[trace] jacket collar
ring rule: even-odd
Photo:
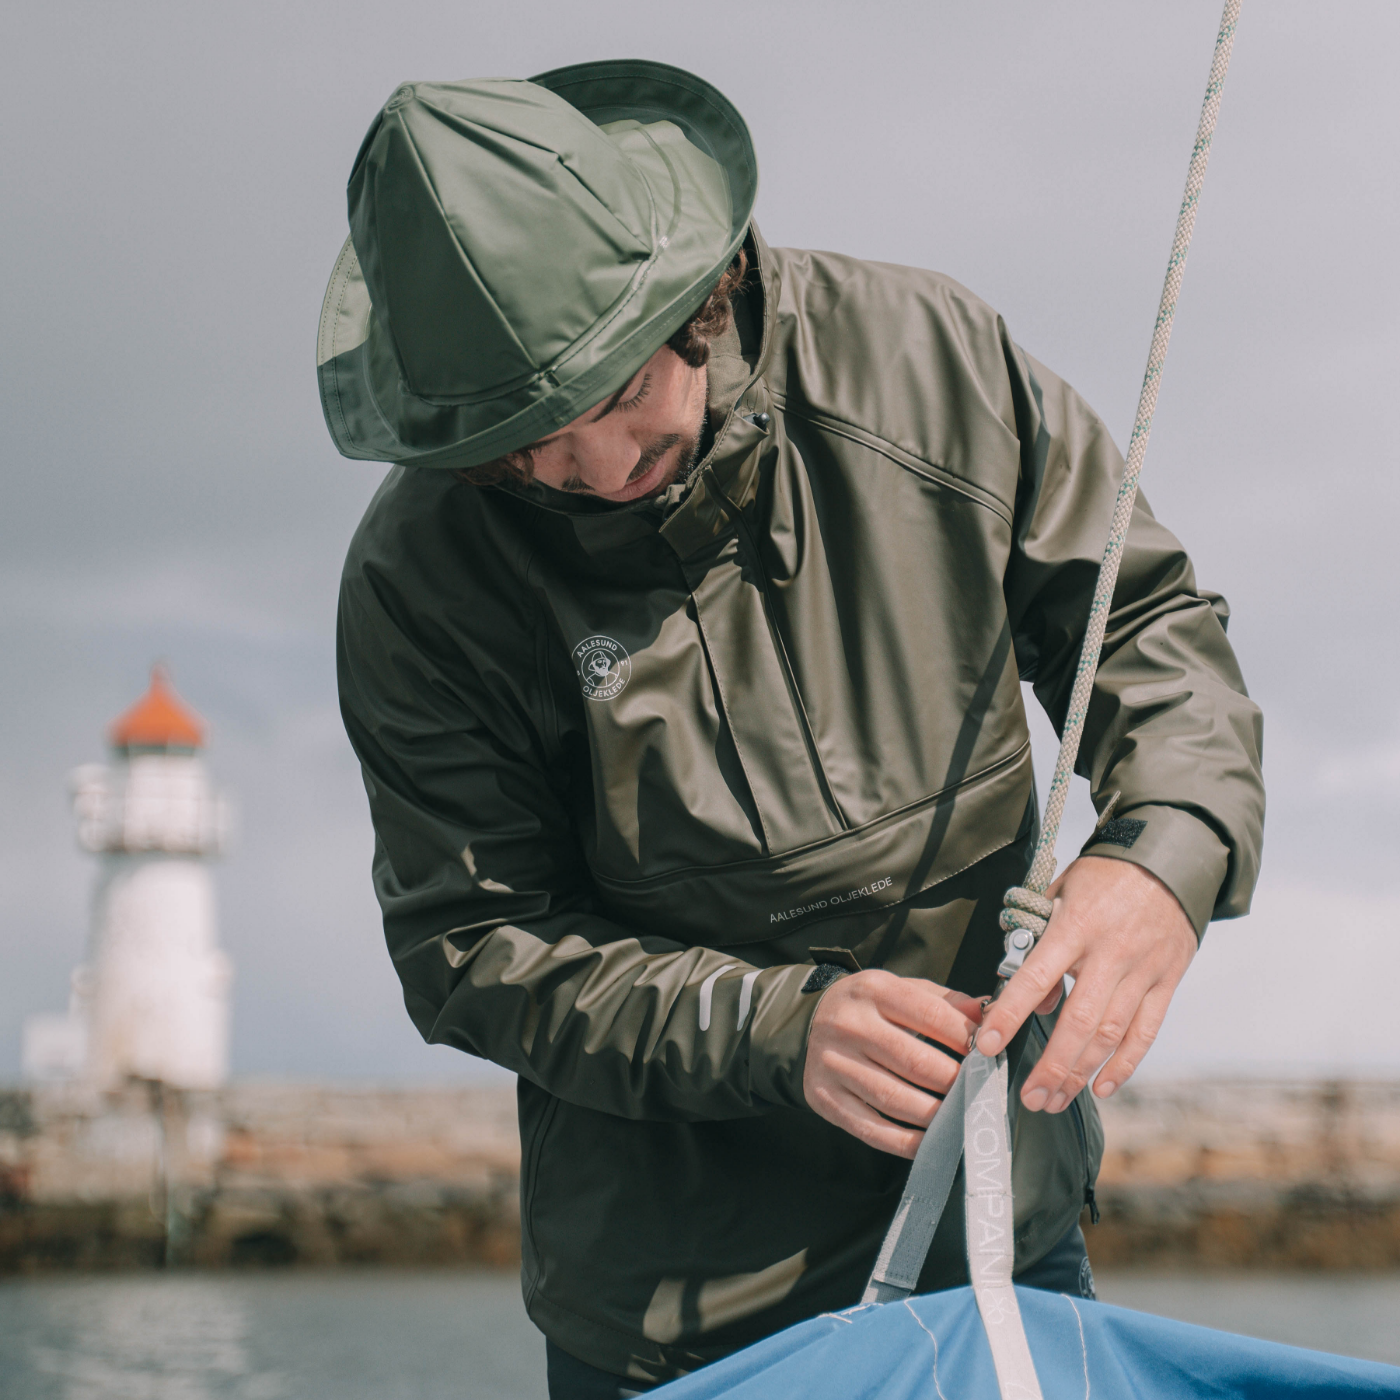
[[[711,423],[718,423],[712,447],[684,487],[673,487],[661,499],[664,518],[660,533],[683,559],[732,530],[734,517],[756,496],[762,452],[772,432],[771,402],[764,376],[773,353],[780,284],[770,253],[756,226],[751,225],[746,247],[757,273],[757,284],[742,301],[728,331],[713,346],[710,363],[709,400]],[[676,492],[674,505],[667,501]]]

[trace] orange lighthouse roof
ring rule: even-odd
[[[164,668],[157,664],[152,670],[150,686],[145,696],[116,720],[109,729],[108,735],[112,748],[120,750],[138,750],[191,751],[204,746],[204,722],[181,701],[172,688]]]

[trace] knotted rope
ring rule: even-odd
[[[1045,893],[1054,875],[1057,838],[1080,745],[1128,529],[1134,507],[1187,258],[1242,0],[1226,0],[1156,321],[1123,476],[1093,598],[1054,773],[1048,791],[1040,836],[1025,884],[1007,890],[999,922],[1006,933],[1006,957],[997,973],[1002,980],[1011,976],[1045,930],[1053,906]]]

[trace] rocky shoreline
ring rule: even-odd
[[[120,1093],[97,1095],[71,1087],[0,1093],[0,1273],[164,1266],[511,1265],[519,1259],[518,1189],[519,1149],[513,1090],[380,1087],[252,1082],[213,1092],[172,1095],[157,1086],[133,1083]]]
[[[134,1082],[113,1095],[60,1086],[0,1091],[0,1273],[186,1266],[512,1266],[519,1258],[518,1177],[520,1157],[512,1089],[245,1082],[203,1094],[175,1094],[155,1084]],[[1086,1230],[1092,1258],[1101,1267],[1400,1269],[1400,1081],[1202,1080],[1143,1084],[1124,1091],[1104,1109],[1107,1149],[1098,1188],[1099,1224]]]
[[[1127,1089],[1103,1108],[1107,1148],[1099,1181],[1100,1225],[1086,1233],[1094,1262],[1104,1267],[1163,1266],[1278,1269],[1400,1269],[1400,1082],[1375,1080],[1216,1080],[1150,1083]]]

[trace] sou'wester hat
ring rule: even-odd
[[[683,70],[655,62],[627,60],[569,66],[531,79],[401,84],[379,112],[360,149],[348,185],[350,235],[340,252],[324,299],[318,337],[318,380],[327,424],[338,449],[347,457],[453,468],[474,466],[524,446],[572,421],[624,385],[705,300],[743,243],[756,195],[757,169],[750,135],[739,113],[715,88]]]

